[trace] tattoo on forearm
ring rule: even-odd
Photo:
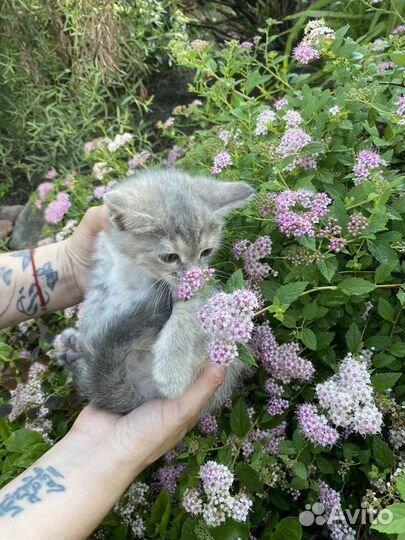
[[[22,258],[22,266],[23,272],[30,264],[30,254],[28,250],[26,250],[17,252],[11,254],[11,256],[17,258],[17,257]]]
[[[61,480],[65,476],[52,466],[45,467],[47,468],[34,467],[32,475],[23,477],[21,481],[21,486],[17,488],[14,492],[5,496],[0,502],[0,517],[8,516],[14,517],[24,511],[27,504],[34,504],[43,500],[39,495],[41,493],[42,498],[44,494],[67,491]]]
[[[17,311],[31,317],[37,313],[40,307],[38,291],[34,281],[30,285],[21,287],[18,292],[18,298],[16,304]],[[41,289],[44,300],[44,305],[48,304],[50,300],[50,294],[49,290],[53,291],[59,279],[59,275],[58,272],[53,270],[51,262],[47,262],[42,267],[38,268],[37,273],[38,277],[44,284]]]
[[[14,271],[10,268],[2,267],[0,267],[0,277],[6,286],[10,286],[11,284],[12,272]]]

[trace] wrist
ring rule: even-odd
[[[78,281],[75,269],[74,257],[72,256],[71,243],[71,237],[57,243],[57,256],[59,263],[62,285],[65,289],[66,297],[68,301],[68,306],[74,305],[82,301],[84,293]]]

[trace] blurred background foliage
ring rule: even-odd
[[[277,47],[288,55],[308,19],[324,16],[331,22],[342,23],[342,19],[350,23],[352,37],[362,36],[365,43],[381,33],[389,34],[399,21],[396,14],[405,12],[405,0],[384,0],[370,10],[372,0],[316,0],[312,3],[304,0],[9,0],[1,0],[0,10],[0,196],[12,202],[24,202],[35,185],[42,181],[45,172],[53,167],[66,173],[80,167],[84,142],[98,136],[111,135],[121,131],[130,131],[142,145],[155,140],[150,124],[157,116],[144,116],[152,105],[153,97],[162,85],[167,87],[160,100],[168,98],[186,84],[181,75],[173,78],[170,74],[173,69],[167,46],[170,40],[187,36],[210,39],[219,42],[231,39],[248,39],[253,37],[268,18],[283,20],[282,27],[275,30],[279,36]]]

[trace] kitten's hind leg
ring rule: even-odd
[[[81,355],[79,347],[79,331],[73,328],[68,328],[56,337],[54,341],[54,344],[57,362],[61,365],[70,369],[71,369],[73,363],[80,359]]]
[[[153,364],[152,373],[158,389],[163,397],[174,398],[182,394],[196,379],[205,365],[206,345],[204,336],[196,318],[196,312],[205,301],[196,297],[186,302],[176,302],[173,307],[172,314],[162,329],[153,347]]]

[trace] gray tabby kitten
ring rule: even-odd
[[[193,177],[178,171],[150,171],[132,177],[115,187],[104,199],[109,211],[110,219],[108,231],[102,232],[97,240],[91,282],[85,298],[80,330],[66,329],[55,343],[57,358],[72,372],[81,393],[97,407],[121,413],[127,413],[144,402],[159,397],[175,398],[184,392],[199,375],[206,362],[206,340],[196,319],[196,312],[208,300],[199,294],[187,301],[176,301],[176,293],[182,273],[195,266],[207,267],[220,244],[225,217],[232,209],[243,206],[254,191],[250,186],[240,182],[228,183],[202,177]],[[212,399],[206,410],[213,410],[228,398],[244,365],[236,361],[228,370],[225,382]]]

